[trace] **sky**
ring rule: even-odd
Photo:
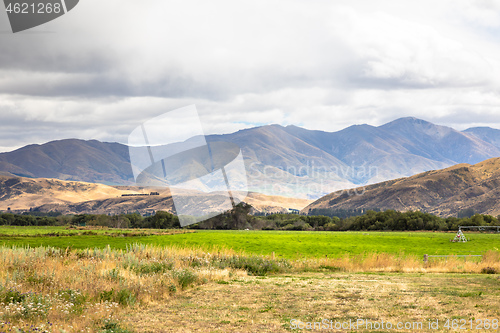
[[[205,134],[228,133],[246,128],[268,124],[295,125],[311,129],[336,131],[354,124],[380,125],[401,117],[412,116],[460,130],[477,126],[500,128],[500,0],[387,1],[383,0],[307,0],[215,0],[211,1],[173,0],[82,0],[75,8],[62,17],[36,28],[13,34],[5,10],[0,9],[0,151],[8,151],[29,144],[69,138],[90,139],[126,143],[129,134],[142,123],[171,110],[195,104],[200,114]],[[167,130],[173,133],[183,127],[173,124]]]

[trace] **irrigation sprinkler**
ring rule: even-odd
[[[467,242],[468,240],[465,236],[460,228],[459,229],[456,235],[453,240],[450,241],[454,242]]]
[[[491,230],[495,231],[495,229],[497,233],[500,233],[500,226],[459,226],[459,229],[455,237],[452,241],[453,242],[466,242],[470,240],[465,237],[465,236],[462,231],[462,229],[468,229],[470,230],[477,229],[477,231],[482,231]]]

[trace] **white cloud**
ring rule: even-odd
[[[500,3],[496,0],[457,0],[448,2],[454,6],[450,7],[455,9],[454,12],[458,14],[461,18],[479,26],[486,27],[500,28]]]
[[[112,0],[107,1],[85,0],[64,17],[25,33],[0,35],[0,147],[11,147],[69,137],[125,142],[129,132],[139,124],[164,112],[195,103],[202,114],[204,128],[209,133],[230,132],[256,125],[272,123],[301,125],[308,128],[334,131],[356,123],[381,124],[401,116],[414,116],[464,129],[470,124],[496,124],[500,98],[500,54],[499,41],[490,34],[500,26],[500,6],[497,1],[469,0],[434,2],[427,0],[402,4],[387,0],[367,1],[337,1],[316,0],[305,2],[296,0],[244,1],[215,0],[210,2],[190,0],[136,2]]]

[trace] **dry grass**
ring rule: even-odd
[[[449,330],[444,328],[447,319],[498,319],[500,315],[500,281],[498,276],[484,275],[449,274],[353,273],[302,273],[298,274],[236,278],[225,284],[214,283],[191,289],[166,302],[153,303],[139,311],[128,310],[123,315],[123,322],[137,332],[294,332],[307,330],[291,330],[291,320],[295,319],[304,322],[320,322],[325,319],[337,323],[360,319],[395,323],[439,321],[439,330],[390,330],[396,332],[454,332],[463,330]],[[333,329],[320,332],[389,332],[386,330],[337,330]]]
[[[457,257],[429,258],[428,262],[424,263],[424,258],[406,254],[396,255],[384,253],[372,253],[357,255],[351,255],[347,254],[341,257],[335,258],[309,259],[297,260],[293,262],[293,266],[298,270],[324,270],[348,272],[393,272],[416,273],[484,273],[489,268],[491,273],[495,272],[500,273],[500,251],[489,251],[484,254],[482,258],[474,257]]]
[[[229,250],[208,253],[198,250],[134,245],[124,251],[107,248],[76,251],[42,247],[29,249],[0,247],[0,332],[19,327],[27,332],[34,328],[49,332],[128,332],[126,326],[136,331],[174,332],[188,326],[186,331],[266,331],[285,330],[287,321],[296,317],[301,320],[320,318],[343,319],[363,315],[367,318],[391,318],[400,320],[431,315],[436,307],[442,308],[442,314],[467,316],[500,315],[498,309],[500,284],[498,275],[468,275],[463,273],[500,273],[500,252],[490,250],[481,260],[447,259],[431,259],[426,263],[420,258],[404,255],[375,254],[289,261],[247,255]],[[435,274],[423,273],[462,273],[451,277]],[[489,297],[485,282],[491,285],[494,291]],[[247,274],[256,275],[276,274],[271,277],[252,277]],[[385,310],[379,310],[388,302],[393,305]],[[457,300],[462,301],[460,312],[456,308]],[[447,299],[448,295],[455,300],[450,303]],[[451,292],[443,294],[443,289]]]
[[[112,320],[125,309],[168,299],[177,293],[194,285],[203,284],[211,281],[228,280],[230,276],[247,275],[244,271],[227,268],[220,269],[204,263],[205,259],[188,250],[172,249],[164,249],[135,245],[124,251],[107,249],[99,250],[88,250],[75,252],[43,247],[33,249],[15,248],[0,248],[0,319],[3,323],[0,329],[6,331],[15,327],[27,328],[33,325],[39,329],[57,332],[61,329],[70,332],[84,332],[97,331],[105,324],[104,320]]]

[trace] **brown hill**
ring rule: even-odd
[[[500,214],[500,158],[493,158],[474,165],[460,164],[445,169],[426,172],[410,177],[383,182],[349,191],[338,191],[323,197],[306,207],[303,211],[307,212],[312,209],[371,209],[378,208],[383,210],[392,209],[400,211],[419,210],[442,216],[449,216],[456,215],[460,210],[472,209],[477,213],[489,214],[495,216]]]
[[[21,177],[9,176],[4,174],[0,176],[0,210],[4,210],[9,207],[13,210],[24,210],[46,204],[68,204],[86,201],[102,199],[119,196],[123,193],[132,193],[132,191],[122,191],[113,187],[99,184],[69,181],[63,181],[55,179],[48,179],[42,178],[34,179]]]
[[[92,213],[97,214],[115,214],[138,211],[143,213],[161,210],[173,212],[173,202],[170,192],[167,188],[157,189],[132,186],[108,186],[108,185],[51,179],[39,178],[34,179],[30,178],[18,177],[3,173],[0,177],[0,211],[5,211],[9,208],[13,211],[24,211],[33,209],[44,212],[57,211],[67,214]],[[312,202],[308,200],[265,195],[258,193],[250,193],[245,201],[253,206],[256,210],[264,212],[285,212],[288,208],[301,209]],[[210,200],[204,200],[203,205],[216,208],[221,202],[219,194],[212,194]],[[147,194],[152,191],[159,192],[160,196],[121,196],[125,194]],[[187,192],[182,194],[193,198],[200,197],[200,193]]]

